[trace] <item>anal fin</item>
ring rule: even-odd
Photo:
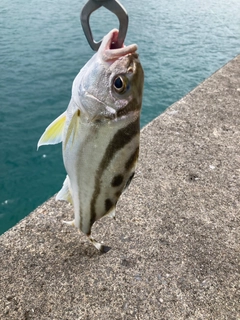
[[[63,186],[59,192],[58,193],[56,197],[57,202],[59,200],[63,200],[68,202],[72,204],[73,204],[71,190],[70,181],[68,175],[67,175],[65,180],[64,181]]]

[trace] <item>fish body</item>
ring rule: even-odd
[[[62,188],[55,199],[60,200],[66,200],[74,205],[74,220],[68,224],[73,224],[80,230],[90,237],[92,224],[106,214],[114,215],[116,204],[121,194],[129,184],[134,174],[139,152],[140,120],[143,86],[143,72],[140,62],[136,53],[137,45],[124,46],[118,49],[111,49],[111,43],[117,40],[118,32],[115,28],[105,36],[98,51],[80,71],[73,82],[71,99],[66,111],[51,124],[47,128],[39,141],[38,146],[62,142],[63,161],[67,172],[67,176]],[[90,238],[98,249],[102,246]]]

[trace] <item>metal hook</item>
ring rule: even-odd
[[[123,44],[124,40],[126,36],[128,25],[128,15],[124,7],[116,0],[89,0],[83,8],[80,15],[80,19],[82,26],[84,32],[89,44],[93,50],[97,51],[100,46],[102,41],[96,42],[93,38],[89,22],[90,14],[102,6],[114,13],[118,17],[119,23],[119,31],[118,38],[116,42],[112,44],[112,48],[121,48]]]

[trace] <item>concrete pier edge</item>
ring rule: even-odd
[[[240,59],[239,55],[184,97],[170,107],[142,130],[140,159],[136,175],[130,188],[122,197],[117,208],[116,221],[106,217],[95,224],[93,231],[94,237],[112,248],[107,254],[100,254],[77,229],[62,224],[62,220],[69,220],[74,216],[71,206],[63,202],[55,202],[53,197],[0,237],[0,319],[88,320],[113,319],[177,319],[218,319],[235,320],[240,318],[240,226]]]

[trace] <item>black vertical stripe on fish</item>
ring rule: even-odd
[[[136,162],[138,158],[139,152],[139,147],[137,147],[135,151],[132,154],[128,160],[125,165],[125,169],[128,170],[129,170],[133,167]]]
[[[140,105],[137,99],[133,99],[125,108],[122,108],[117,111],[117,117],[120,117],[126,115],[130,112],[139,110],[141,106],[141,103]]]
[[[133,122],[132,122],[128,125],[127,126],[120,129],[116,132],[112,139],[109,143],[107,148],[98,168],[97,173],[95,177],[95,187],[91,201],[90,210],[91,214],[90,223],[90,228],[95,221],[96,219],[96,213],[95,206],[97,198],[100,192],[100,189],[101,177],[104,171],[107,167],[117,152],[118,151],[122,149],[127,144],[139,133],[140,129],[139,118],[138,118]]]

